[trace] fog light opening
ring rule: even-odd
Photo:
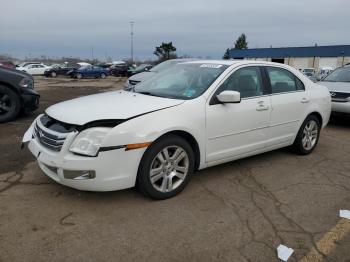
[[[84,180],[91,179],[95,178],[95,171],[91,170],[84,170],[80,171],[74,170],[64,170],[64,178],[69,179],[80,180]]]

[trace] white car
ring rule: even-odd
[[[16,69],[27,73],[31,75],[44,75],[44,72],[52,68],[53,67],[42,64],[28,64],[28,65],[21,67],[17,67]]]
[[[286,65],[254,61],[210,61],[182,62],[135,86],[135,92],[119,91],[108,92],[75,99],[57,104],[50,107],[34,121],[24,136],[23,143],[29,142],[28,146],[44,173],[57,182],[76,189],[94,191],[105,191],[118,190],[137,186],[142,193],[156,199],[163,199],[171,197],[183,190],[194,171],[249,156],[292,145],[299,154],[307,154],[313,151],[317,144],[321,130],[328,122],[331,109],[331,99],[328,89],[312,82],[301,73]]]

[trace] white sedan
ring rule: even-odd
[[[27,73],[31,75],[44,75],[44,72],[52,68],[53,67],[42,64],[28,64],[28,65],[21,67],[17,67],[16,69]]]
[[[37,160],[40,167],[46,175],[61,184],[81,190],[98,191],[118,190],[137,186],[142,193],[156,199],[163,199],[171,197],[183,190],[189,181],[193,171],[292,145],[298,154],[310,154],[316,146],[322,129],[328,122],[331,110],[331,98],[327,88],[314,83],[297,70],[281,64],[253,61],[232,61],[194,61],[179,64],[154,76],[135,86],[135,92],[115,91],[78,98],[51,106],[36,119],[25,134],[23,140]]]

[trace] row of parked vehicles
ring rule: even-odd
[[[10,63],[6,63],[0,64],[0,66],[11,68],[27,73],[31,75],[43,75],[47,77],[67,76],[78,79],[85,78],[104,78],[110,75],[119,77],[121,76],[126,77],[143,72],[144,71],[150,70],[153,66],[149,64],[142,64],[138,66],[130,65],[122,61],[117,62],[104,64],[92,65],[88,63],[82,62],[73,65],[68,63],[58,64],[53,65],[49,66],[39,62],[25,62],[16,66]]]

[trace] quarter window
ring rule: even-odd
[[[245,98],[259,96],[263,95],[263,86],[259,67],[245,67],[236,71],[227,79],[225,81],[220,88],[219,93],[226,90],[237,91],[241,93],[241,98]]]
[[[304,84],[293,74],[287,70],[281,68],[273,67],[266,67],[267,71],[270,81],[272,94],[277,93],[291,92],[295,91],[304,90]]]

